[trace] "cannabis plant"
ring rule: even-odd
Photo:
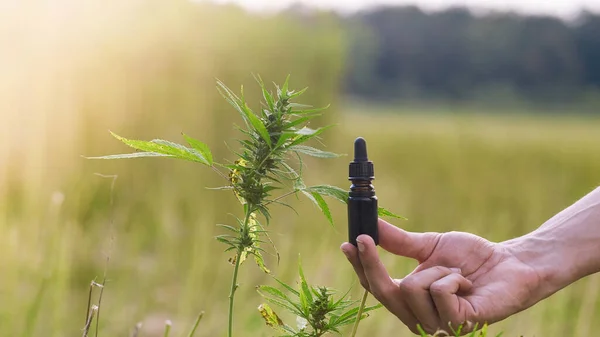
[[[307,282],[301,265],[299,262],[299,285],[297,290],[274,278],[284,289],[280,289],[264,285],[257,287],[260,294],[269,302],[287,310],[296,316],[296,327],[285,324],[272,308],[266,303],[261,304],[258,308],[267,325],[287,337],[320,337],[329,332],[340,333],[339,328],[354,323],[361,319],[367,317],[367,312],[380,308],[381,304],[365,308],[356,306],[357,301],[346,300],[347,293],[337,299],[333,299],[335,293],[331,288],[310,286]]]
[[[238,286],[237,279],[240,265],[251,255],[263,272],[270,273],[263,259],[264,249],[262,245],[268,243],[275,248],[265,227],[271,222],[270,206],[277,204],[292,207],[284,202],[285,197],[302,193],[317,206],[333,226],[333,218],[328,205],[324,197],[331,197],[342,202],[347,202],[348,195],[346,191],[338,187],[328,185],[306,186],[302,178],[302,155],[323,158],[335,158],[341,156],[305,144],[318,137],[331,126],[312,129],[306,126],[308,122],[319,115],[328,107],[316,109],[293,101],[305,92],[306,88],[299,91],[288,90],[289,76],[281,86],[275,85],[275,93],[269,91],[260,77],[256,77],[264,99],[260,108],[255,111],[249,107],[244,97],[243,85],[239,96],[218,80],[217,88],[226,101],[240,114],[243,126],[237,128],[244,137],[238,141],[241,148],[234,152],[237,157],[236,161],[222,164],[215,161],[209,147],[204,143],[183,133],[187,146],[160,139],[148,141],[127,139],[111,132],[114,137],[138,151],[133,153],[94,157],[96,159],[111,159],[153,157],[167,157],[196,162],[208,167],[225,180],[223,185],[217,189],[230,190],[237,198],[243,210],[243,216],[236,219],[236,223],[232,225],[219,225],[226,232],[216,237],[232,255],[229,260],[234,266],[229,297],[228,336],[232,337],[234,300]],[[301,307],[285,307],[303,319],[312,327],[310,334],[304,329],[286,331],[294,336],[320,336],[329,331],[338,331],[339,327],[353,321],[349,316],[362,310],[362,306],[354,311],[353,302],[341,300],[332,303],[332,294],[327,288],[308,288],[302,275]],[[396,216],[380,207],[380,215]],[[265,313],[270,312],[265,305],[262,309],[263,316],[275,317]],[[275,292],[274,288],[260,288],[265,291]],[[344,314],[339,315],[340,310],[351,309]]]

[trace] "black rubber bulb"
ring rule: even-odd
[[[361,137],[360,137],[355,140],[354,145],[354,161],[357,162],[368,162],[368,159],[366,141]]]

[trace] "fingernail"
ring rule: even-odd
[[[359,252],[363,253],[365,246],[364,248],[364,243],[361,241],[357,239],[358,240],[356,240]]]
[[[342,250],[343,255],[344,254],[347,259],[349,259],[349,255],[347,251],[343,249]]]
[[[461,274],[461,269],[459,268],[449,268],[452,272]]]

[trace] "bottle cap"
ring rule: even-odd
[[[368,159],[366,142],[363,137],[358,137],[354,143],[354,160],[350,163],[349,168],[349,180],[370,180],[374,179],[374,169],[373,162]]]

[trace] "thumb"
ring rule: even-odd
[[[433,252],[441,237],[441,233],[421,233],[409,232],[396,227],[381,219],[378,220],[379,241],[380,246],[386,250],[394,254],[411,258],[418,260],[420,263],[426,260]]]

